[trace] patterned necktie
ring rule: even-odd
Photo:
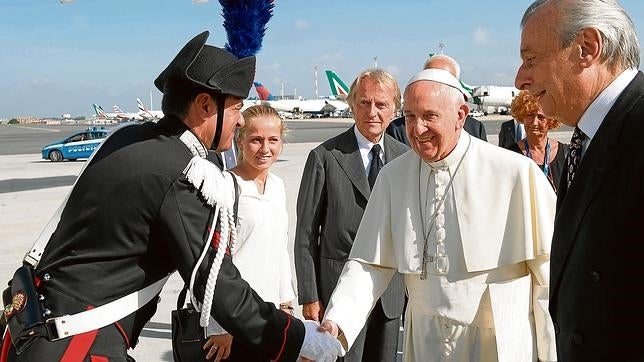
[[[571,139],[570,146],[570,152],[568,156],[566,165],[567,173],[567,187],[569,188],[574,178],[581,158],[582,143],[587,136],[576,126]]]
[[[370,152],[372,156],[371,162],[368,175],[368,182],[371,189],[372,189],[378,174],[383,165],[383,163],[380,157],[381,147],[379,144],[375,144],[372,148]]]

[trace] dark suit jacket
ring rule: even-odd
[[[398,117],[391,122],[385,132],[395,139],[409,146],[410,145],[406,135],[405,126],[405,122],[404,117]],[[487,138],[485,128],[482,122],[470,116],[468,116],[465,121],[464,126],[465,131],[471,135],[482,140],[487,141]]]
[[[562,177],[557,203],[557,213],[551,250],[550,311],[556,328],[558,361],[644,361],[644,352],[640,328],[644,323],[644,312],[640,295],[644,285],[641,277],[644,252],[644,239],[641,226],[644,214],[644,144],[642,140],[644,133],[644,75],[640,72],[619,97],[605,118],[584,154],[571,187],[567,191],[565,186],[566,178]]]
[[[487,138],[485,128],[482,122],[468,115],[464,123],[464,130],[471,135],[484,141],[487,141]]]
[[[513,119],[509,119],[511,120],[506,121],[501,124],[501,128],[499,133],[498,144],[500,147],[507,148],[520,140],[515,139],[516,131]]]
[[[320,301],[325,308],[346,262],[371,191],[368,183],[353,127],[326,141],[310,152],[304,170],[297,201],[297,223],[294,254],[298,286],[298,296],[300,304]],[[401,274],[397,274],[381,298],[383,310],[387,317],[392,318],[400,316],[403,309],[405,293]],[[385,163],[407,151],[407,147],[385,134],[384,137]]]

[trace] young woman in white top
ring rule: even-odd
[[[236,243],[232,249],[233,261],[241,275],[264,300],[273,303],[284,311],[292,313],[291,301],[296,297],[292,283],[291,266],[287,245],[288,217],[286,207],[285,188],[282,180],[269,170],[282,151],[285,124],[274,109],[265,105],[251,106],[243,112],[245,124],[239,131],[236,140],[239,152],[237,166],[231,170],[237,179],[240,191],[239,196],[238,223]],[[203,347],[208,350],[207,357],[229,358],[233,337],[212,320],[208,330],[209,339]]]

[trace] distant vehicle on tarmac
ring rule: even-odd
[[[41,153],[43,159],[48,159],[54,162],[59,162],[67,159],[72,161],[78,159],[90,157],[92,153],[108,135],[109,130],[95,127],[75,134],[65,139],[54,142],[43,147]]]

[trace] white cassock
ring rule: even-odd
[[[360,225],[347,263],[331,298],[325,317],[336,322],[344,333],[344,337],[350,346],[363,326],[371,309],[388,284],[396,269],[404,274],[409,300],[405,316],[405,361],[504,361],[511,362],[556,360],[554,331],[548,311],[549,256],[554,217],[556,197],[546,177],[534,162],[528,158],[479,140],[462,131],[456,148],[443,160],[429,164],[422,161],[413,150],[388,163],[380,172]],[[423,250],[427,239],[428,260],[426,280],[420,279]],[[446,274],[438,271],[439,263],[450,262]]]

